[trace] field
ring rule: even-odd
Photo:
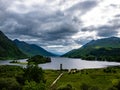
[[[108,67],[110,68],[98,69],[88,69],[69,74],[68,72],[64,72],[63,76],[62,76],[52,88],[52,90],[57,90],[55,89],[62,90],[68,90],[66,89],[60,89],[68,86],[72,87],[73,88],[69,90],[114,90],[114,89],[109,89],[112,87],[116,85],[117,85],[117,84],[120,80],[120,67]],[[45,71],[47,79],[47,86],[51,86],[49,85],[54,81],[57,76],[57,74],[60,74],[56,71]],[[118,90],[116,88],[115,90]],[[48,90],[50,89],[49,87]]]

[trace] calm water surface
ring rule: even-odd
[[[95,68],[101,68],[111,66],[116,66],[120,65],[120,63],[116,62],[112,62],[102,61],[90,61],[78,59],[66,58],[56,57],[52,57],[51,60],[52,62],[44,64],[40,64],[38,65],[44,69],[59,69],[60,68],[60,64],[64,65],[63,66],[63,69],[75,69],[73,68],[80,69]],[[18,64],[8,63],[11,61],[8,60],[4,60],[6,61],[0,61],[0,65],[17,65],[25,67],[27,65]],[[20,62],[26,62],[26,59],[21,59]]]

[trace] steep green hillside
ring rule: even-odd
[[[0,31],[0,60],[7,59],[15,59],[26,58],[27,56],[18,49],[18,48],[14,43],[14,42],[4,35],[5,34]]]
[[[69,52],[62,56],[76,58],[80,58],[90,60],[94,60],[96,59],[101,60],[116,61],[120,61],[120,38],[115,37],[111,37],[109,38],[94,40],[93,40],[86,44],[81,47],[81,48],[73,50]]]
[[[29,56],[39,55],[46,56],[56,56],[56,55],[51,53],[40,47],[34,44],[29,44],[25,42],[21,41],[20,41],[16,39],[15,41],[14,39],[14,43],[18,46],[20,50]]]

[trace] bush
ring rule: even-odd
[[[0,89],[3,90],[20,90],[21,88],[19,84],[15,79],[16,78],[0,78]]]
[[[37,83],[34,81],[29,81],[31,82],[26,81],[24,87],[23,85],[23,90],[45,90],[45,84],[43,83]]]
[[[84,83],[80,86],[81,90],[87,90],[91,87],[85,83]]]
[[[117,83],[116,83],[110,88],[107,90],[120,90],[120,81]]]
[[[98,90],[100,89],[96,86],[91,86],[85,83],[84,83],[80,86],[80,90]]]
[[[115,87],[112,87],[107,90],[119,90]]]
[[[56,90],[73,90],[71,85],[69,84],[65,85],[67,86],[60,87]]]
[[[100,89],[96,86],[91,86],[89,90],[98,90]]]

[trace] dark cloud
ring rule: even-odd
[[[99,31],[97,31],[97,35],[103,37],[105,37],[116,36],[118,32],[118,30],[120,27],[120,26],[102,26],[96,29]]]
[[[62,25],[58,26],[57,26],[51,30],[50,30],[43,34],[44,35],[45,35],[44,39],[45,37],[45,40],[50,40],[51,41],[59,39],[68,39],[73,35],[78,32],[78,29],[74,28],[76,27],[71,24],[63,23]]]
[[[116,15],[114,16],[118,18],[120,17],[120,14]]]

